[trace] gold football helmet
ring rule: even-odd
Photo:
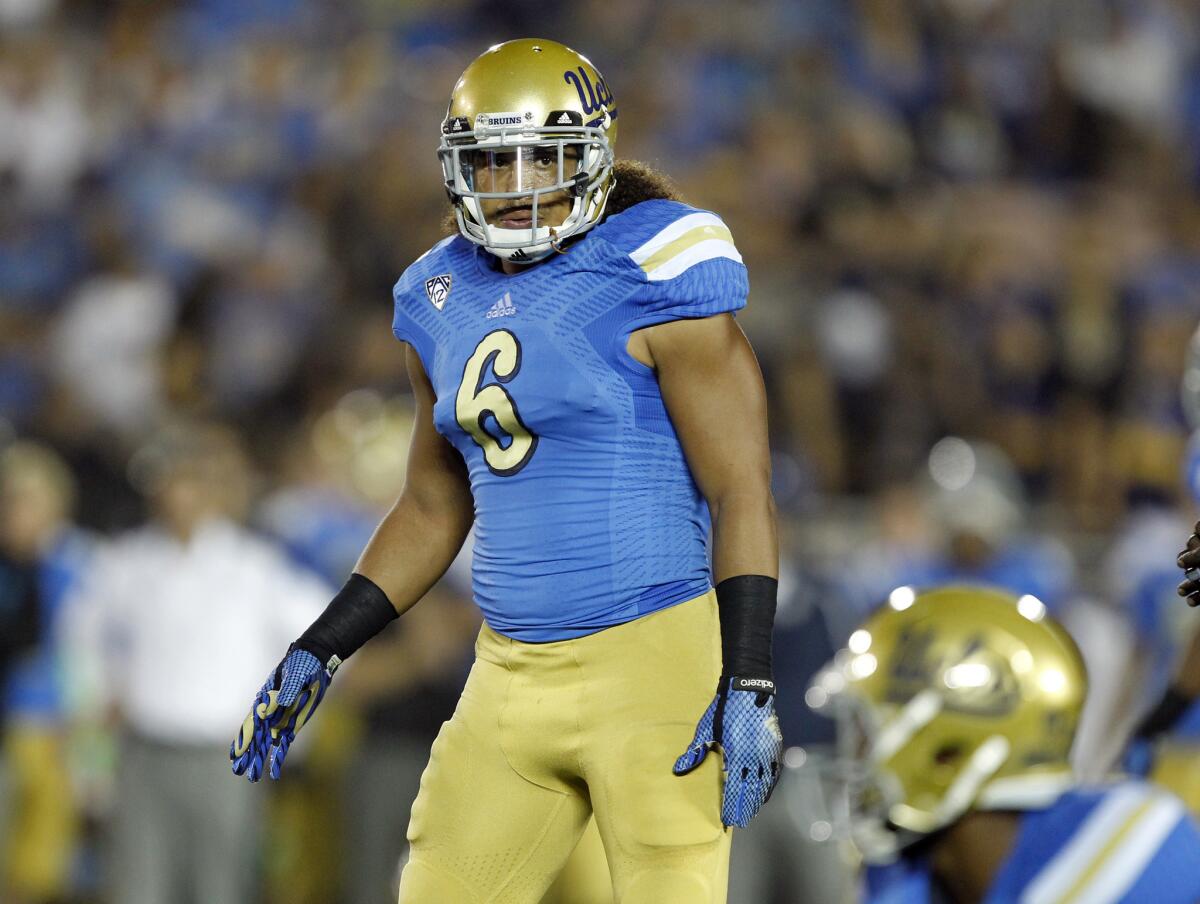
[[[462,236],[499,257],[518,263],[531,263],[547,256],[566,239],[583,233],[600,221],[613,181],[613,151],[617,132],[615,99],[602,76],[586,57],[554,41],[524,38],[493,46],[469,65],[453,89],[442,132],[439,154],[446,186]],[[549,208],[565,211],[565,215],[547,216]]]
[[[811,708],[837,718],[838,760],[846,792],[844,812],[849,834],[869,862],[883,862],[914,841],[954,822],[969,809],[1022,809],[1046,804],[1075,781],[1068,758],[1088,685],[1083,662],[1075,643],[1035,597],[1014,595],[995,589],[961,586],[920,592],[903,586],[849,638],[848,644],[815,678],[805,697]]]

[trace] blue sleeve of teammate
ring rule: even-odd
[[[1132,613],[1133,621],[1139,636],[1151,647],[1159,645],[1160,615],[1158,599],[1162,594],[1164,583],[1164,577],[1161,572],[1149,575],[1138,584],[1130,598],[1128,606]],[[1171,583],[1169,588],[1172,593],[1177,582],[1177,573],[1172,571],[1165,577]]]
[[[872,866],[867,868],[863,877],[861,899],[866,904],[930,904],[931,897],[928,867],[902,859],[894,863],[884,866]]]
[[[1200,900],[1200,828],[1193,817],[1186,812],[1181,814],[1173,829],[1169,832],[1135,881],[1120,899],[1123,904],[1152,901],[1156,904],[1194,904]],[[1136,841],[1131,840],[1130,848],[1136,847]],[[1114,860],[1120,857],[1120,853],[1114,855]]]

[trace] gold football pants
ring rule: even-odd
[[[671,766],[693,738],[697,721],[713,698],[720,670],[720,634],[714,593],[702,597],[594,634],[567,641],[537,644],[514,641],[483,626],[476,644],[476,659],[453,718],[444,724],[432,749],[409,825],[410,859],[401,878],[400,904],[536,904],[558,874],[594,813],[610,868],[615,901],[622,904],[724,904],[726,893],[730,835],[720,824],[721,758],[712,756],[688,776],[675,777]]]
[[[3,861],[0,865],[0,898],[4,898],[5,886],[20,899],[39,900],[54,898],[65,893],[69,882],[71,861],[74,854],[79,820],[68,771],[65,738],[61,729],[32,722],[18,721],[8,728],[3,751],[13,788],[8,837],[0,840],[3,850]]]

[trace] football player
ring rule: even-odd
[[[653,171],[614,160],[619,106],[607,82],[586,57],[550,40],[517,40],[491,47],[468,67],[453,89],[438,152],[457,230],[412,264],[395,286],[394,332],[405,348],[418,409],[405,488],[367,546],[346,586],[267,679],[231,751],[235,773],[278,776],[290,743],[320,701],[338,664],[420,598],[446,569],[474,524],[473,592],[485,617],[472,670],[455,713],[434,743],[409,826],[410,857],[401,879],[401,902],[538,901],[594,815],[608,860],[616,899],[629,904],[724,902],[730,836],[726,826],[744,826],[769,796],[778,774],[782,740],[774,713],[771,648],[778,559],[762,379],[750,346],[731,315],[746,303],[747,270],[721,218],[680,202]],[[706,553],[711,515],[712,567]]]
[[[1166,603],[1168,586],[1179,576],[1162,569],[1148,576],[1136,598],[1141,622],[1148,623],[1159,642],[1153,658],[1161,670],[1169,672],[1169,677],[1157,683],[1158,701],[1139,720],[1123,758],[1123,766],[1133,774],[1146,775],[1178,792],[1195,812],[1200,814],[1200,622]],[[1184,461],[1184,476],[1192,501],[1200,501],[1200,329],[1191,339],[1181,389],[1182,407],[1193,432]],[[1192,607],[1200,606],[1200,521],[1175,561],[1185,572],[1176,592]]]
[[[817,677],[807,695],[810,705],[837,718],[839,752],[847,789],[845,810],[848,833],[866,861],[866,898],[873,904],[916,904],[982,902],[1105,904],[1145,902],[1183,904],[1200,900],[1200,830],[1174,794],[1129,778],[1097,787],[1078,786],[1067,761],[1088,683],[1075,643],[1036,598],[980,587],[950,586],[919,593],[902,587],[849,638],[848,644]]]
[[[1138,722],[1123,758],[1123,767],[1132,774],[1145,776],[1179,794],[1194,813],[1200,814],[1200,631],[1193,631],[1180,662],[1173,671],[1171,680],[1157,702]]]

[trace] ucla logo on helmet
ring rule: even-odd
[[[616,112],[613,106],[615,99],[602,77],[597,72],[594,86],[584,67],[581,66],[563,73],[564,80],[575,87],[585,117],[600,114],[587,122],[587,126],[597,126],[604,122],[606,116],[616,119]]]

